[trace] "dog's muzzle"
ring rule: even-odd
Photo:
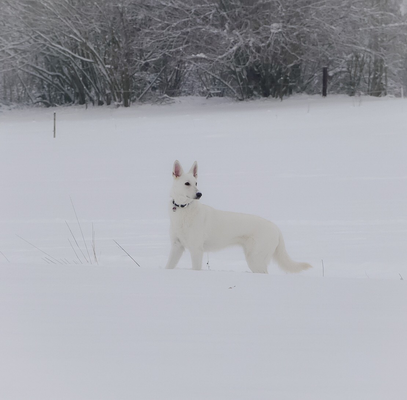
[[[197,192],[196,195],[196,199],[200,199],[202,197],[202,193],[201,192]]]

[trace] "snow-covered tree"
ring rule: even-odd
[[[407,80],[406,20],[401,3],[394,0],[124,0],[119,3],[112,0],[99,0],[92,2],[81,0],[0,0],[0,97],[7,101],[29,101],[47,104],[78,103],[109,104],[113,102],[129,106],[131,102],[185,94],[224,95],[241,99],[259,96],[283,97],[296,92],[320,93],[322,67],[327,66],[330,72],[330,91],[351,94],[364,93],[376,96],[399,92]]]

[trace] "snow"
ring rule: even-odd
[[[226,99],[185,98],[165,106],[134,106],[128,109],[78,107],[0,111],[0,183],[3,195],[0,200],[0,398],[8,400],[199,399],[360,400],[404,399],[406,391],[407,343],[407,201],[407,102],[403,99],[354,98],[335,96],[325,98],[298,96],[281,102],[272,100],[236,103]],[[202,272],[191,271],[187,254],[175,271],[163,270],[169,250],[167,205],[173,160],[179,159],[186,169],[197,159],[202,202],[220,209],[257,214],[278,224],[284,235],[288,252],[295,259],[312,263],[315,268],[298,275],[287,275],[271,264],[268,276],[250,273],[239,248],[207,255]],[[53,138],[53,112],[57,112],[57,138]],[[113,241],[117,241],[142,267],[138,267]],[[96,265],[92,247],[92,228],[95,236]],[[77,249],[67,223],[82,250]],[[82,228],[89,255],[82,240]]]

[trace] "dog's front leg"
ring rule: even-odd
[[[166,266],[166,269],[171,269],[175,268],[182,255],[184,251],[184,248],[179,241],[175,241],[172,246],[171,252]]]
[[[195,270],[199,270],[202,268],[203,252],[204,251],[199,250],[197,251],[191,252],[192,269]]]

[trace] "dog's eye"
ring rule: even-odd
[[[188,182],[185,183],[186,186],[190,186],[190,183]]]

